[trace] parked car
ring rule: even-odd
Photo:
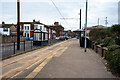
[[[29,37],[25,37],[25,40],[29,40]]]
[[[76,38],[79,39],[78,35]]]
[[[68,40],[70,38],[67,36],[65,36],[65,40]]]
[[[33,40],[33,37],[32,37],[30,38],[29,39],[29,40]]]
[[[60,38],[61,37],[56,37],[56,40],[59,40]]]
[[[64,36],[60,36],[60,40],[65,40],[65,37]]]

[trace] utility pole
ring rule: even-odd
[[[79,35],[80,35],[79,41],[80,45],[81,48],[81,30]],[[80,10],[80,30],[81,28],[81,8]]]
[[[17,0],[17,50],[20,50],[20,0]]]
[[[107,20],[107,16],[105,22],[107,28],[108,21]]]
[[[100,19],[98,17],[98,27],[100,24]]]
[[[85,52],[87,52],[87,10],[88,4],[88,0],[86,0],[86,13],[85,26]]]

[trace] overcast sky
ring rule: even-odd
[[[51,0],[20,0],[21,2],[21,22],[26,21],[33,21],[33,19],[38,20],[42,23],[50,25],[54,24],[55,20],[56,21],[60,22],[61,26],[62,24],[64,28],[65,26],[65,30],[69,30],[70,29],[75,30],[79,28],[79,20],[67,20],[59,19],[63,17],[66,18],[79,18],[79,10],[81,7],[82,11],[82,26],[84,26],[85,18],[85,0],[53,0],[57,7],[60,11],[62,15],[62,17],[59,13],[53,4]],[[105,25],[105,17],[108,17],[108,26],[110,26],[114,24],[118,24],[118,1],[120,0],[88,0],[88,26],[94,26],[98,24],[98,18],[100,18],[100,23],[101,25]],[[16,2],[18,0],[0,0],[0,23],[2,23],[2,21],[6,21],[4,22],[9,24],[13,23],[15,24],[17,23],[16,6],[17,5]]]

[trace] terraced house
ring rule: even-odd
[[[0,29],[0,33],[3,35],[9,36],[12,35],[17,35],[17,30],[16,32],[17,28],[15,24],[5,24],[5,22],[1,22],[3,23],[0,25],[1,26]]]
[[[35,35],[33,34],[35,30],[40,30],[46,32],[47,31],[47,27],[45,27],[45,25],[41,23],[39,22],[41,21],[37,21],[33,20],[33,22],[21,22],[20,25],[20,33],[24,35],[23,36],[31,38]]]

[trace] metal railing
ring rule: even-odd
[[[0,47],[2,50],[0,54],[2,54],[2,58],[0,59],[3,59],[17,53],[19,53],[30,50],[42,47],[47,45],[51,45],[55,43],[57,43],[62,41],[64,40],[48,40],[48,42],[46,43],[43,42],[42,45],[38,46],[39,45],[35,46],[33,45],[33,41],[24,41],[20,42],[20,50],[17,50],[17,42],[9,43],[0,44]]]

